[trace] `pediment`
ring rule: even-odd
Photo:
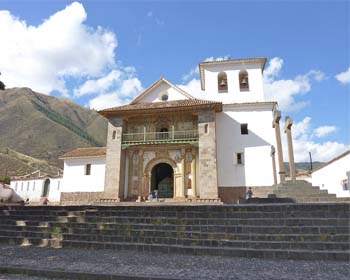
[[[194,99],[194,97],[189,94],[170,82],[163,78],[161,78],[153,84],[142,93],[133,100],[130,104],[146,103],[150,103],[166,101],[170,101],[190,99]]]

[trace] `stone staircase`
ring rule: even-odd
[[[312,186],[312,184],[303,180],[299,180],[294,183],[292,181],[288,181],[285,183],[276,185],[272,193],[275,196],[279,198],[290,198],[297,202],[301,203],[328,202],[330,203],[335,202],[350,202],[350,197],[337,198],[335,194],[329,194],[327,190],[322,190],[318,187]]]
[[[240,257],[282,258],[320,260],[350,260],[350,208],[348,203],[329,204],[325,203],[303,204],[218,205],[177,206],[173,205],[127,206],[34,206],[0,207],[0,243],[27,246],[57,247],[124,250],[135,250],[145,252],[153,252]]]

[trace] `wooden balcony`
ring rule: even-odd
[[[179,131],[159,132],[155,132],[133,133],[124,133],[122,136],[122,142],[123,146],[141,145],[158,144],[167,144],[190,143],[198,143],[199,135],[197,130],[190,130],[186,131]]]

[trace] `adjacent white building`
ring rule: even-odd
[[[339,197],[350,197],[350,149],[342,154],[326,163],[317,169],[312,172],[311,176],[312,186],[318,186],[322,189],[328,190],[328,193],[335,194]]]
[[[57,178],[49,176],[36,176],[38,177],[33,176],[33,177],[13,179],[11,182],[10,186],[24,201],[28,199],[32,203],[41,203],[45,197],[48,199],[50,203],[59,203],[62,190],[62,178],[57,176]]]

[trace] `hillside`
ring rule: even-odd
[[[14,151],[10,149],[6,148],[0,148],[0,176],[6,176],[23,175],[28,174],[37,170],[40,170],[50,175],[57,175],[59,171],[59,168],[49,165],[47,161],[41,160],[36,159]]]
[[[34,92],[28,88],[13,88],[0,91],[0,148],[8,148],[29,156],[39,159],[47,161],[51,164],[62,167],[62,162],[58,160],[59,156],[68,151],[80,147],[101,146],[105,145],[107,126],[107,121],[96,112],[80,106],[66,99],[61,99]]]

